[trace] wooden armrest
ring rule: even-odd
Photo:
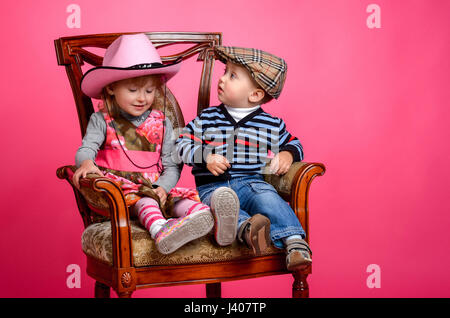
[[[109,216],[110,206],[106,197],[104,193],[99,191],[96,188],[96,183],[102,178],[100,175],[90,174],[85,178],[80,178],[80,189],[77,189],[72,181],[73,175],[76,170],[76,166],[65,166],[57,169],[57,175],[59,179],[64,179],[73,187],[74,191],[81,193],[83,197],[86,201],[92,211],[104,216]]]
[[[308,194],[311,181],[317,176],[322,176],[325,172],[325,166],[320,163],[295,162],[284,176],[279,176],[272,174],[265,174],[265,181],[273,185],[283,199],[289,202],[291,207],[295,213],[306,233],[306,241],[309,242],[309,226],[308,203]]]
[[[129,213],[123,192],[118,184],[112,180],[98,175],[91,174],[84,178],[80,179],[80,191],[75,187],[72,180],[73,174],[76,169],[74,166],[65,166],[57,169],[57,176],[61,179],[66,179],[71,185],[75,193],[79,210],[82,215],[85,227],[92,223],[90,219],[90,212],[93,206],[95,212],[103,214],[102,211],[111,219],[113,258],[113,265],[122,268],[132,267],[131,235]],[[84,201],[88,203],[88,207]]]

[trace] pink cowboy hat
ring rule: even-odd
[[[81,80],[81,90],[88,96],[100,100],[102,89],[107,85],[120,80],[136,77],[154,74],[159,74],[163,75],[163,81],[166,82],[176,74],[180,68],[179,61],[169,65],[163,65],[160,57],[152,43],[144,33],[139,34],[123,35],[117,38],[106,50],[103,61],[102,66],[92,68],[84,74]]]

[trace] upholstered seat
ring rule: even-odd
[[[218,246],[214,241],[213,235],[208,235],[187,244],[171,254],[165,255],[158,252],[154,242],[151,238],[147,230],[140,225],[138,220],[130,220],[131,234],[131,239],[133,263],[135,267],[141,267],[161,265],[174,265],[189,264],[212,263],[217,262],[251,258],[250,249],[236,240],[232,245],[225,247]],[[91,224],[84,231],[82,235],[82,248],[85,254],[94,258],[112,265],[112,242],[111,221]],[[270,255],[280,253],[284,251],[272,246],[265,251],[262,255]]]

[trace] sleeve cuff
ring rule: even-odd
[[[302,160],[301,156],[298,150],[295,146],[290,145],[286,145],[280,149],[280,153],[282,151],[287,151],[291,153],[293,157],[293,162],[298,162]]]

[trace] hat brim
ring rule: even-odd
[[[236,64],[245,66],[245,64],[241,61],[237,60],[235,55],[226,52],[222,46],[217,46],[219,47],[214,47],[214,51],[217,59],[222,62],[222,63],[227,64],[228,61],[232,62]]]
[[[146,68],[122,68],[101,66],[93,68],[84,74],[81,80],[81,89],[84,94],[92,98],[101,99],[101,94],[104,87],[114,82],[121,80],[148,75],[164,75],[163,81],[166,82],[179,72],[181,65],[180,61],[169,65],[162,65],[158,67]]]

